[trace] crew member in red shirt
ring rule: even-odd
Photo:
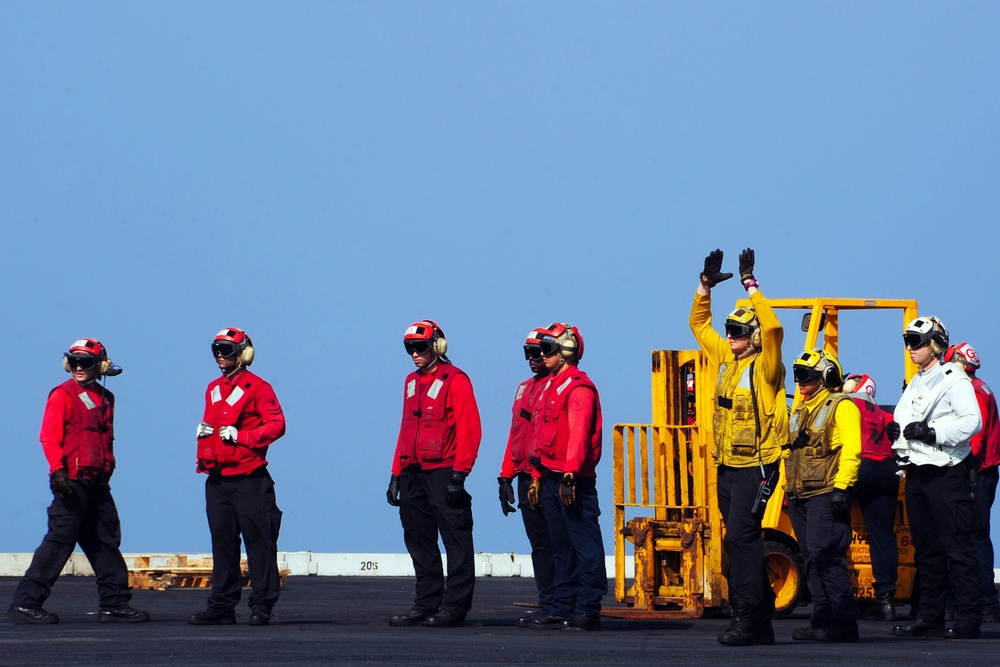
[[[64,356],[64,367],[73,377],[50,391],[43,418],[40,439],[50,470],[50,487],[55,497],[48,511],[48,531],[17,588],[8,615],[14,622],[48,624],[60,622],[58,616],[45,610],[42,605],[49,596],[52,587],[78,542],[95,572],[100,600],[99,622],[144,622],[150,620],[149,613],[131,608],[127,566],[120,551],[121,533],[119,517],[109,484],[115,465],[113,449],[114,395],[98,382],[99,377],[118,375],[122,370],[113,364],[104,345],[95,339],[86,338],[75,341]]]
[[[517,622],[518,627],[528,627],[533,617],[555,614],[554,599],[554,569],[549,531],[542,509],[539,505],[541,482],[532,478],[533,467],[528,459],[528,450],[535,450],[531,440],[535,423],[539,420],[544,388],[548,383],[548,373],[543,360],[540,343],[547,329],[538,328],[530,332],[525,342],[524,353],[533,375],[519,384],[513,401],[511,427],[498,481],[501,508],[505,516],[517,510],[513,506],[515,498],[512,480],[516,477],[518,482],[517,499],[525,531],[532,549],[531,554],[534,579],[539,593],[539,608],[523,615]]]
[[[885,433],[885,426],[893,420],[892,414],[884,411],[875,401],[876,384],[868,374],[852,374],[845,378],[842,391],[850,397],[858,408],[861,420],[861,460],[854,492],[859,502],[867,530],[873,578],[875,599],[862,615],[863,620],[895,621],[896,617],[894,602],[898,565],[898,549],[895,531],[895,522],[900,478],[891,448],[892,442]]]
[[[961,366],[971,379],[979,406],[982,420],[982,430],[971,438],[972,455],[977,459],[979,467],[976,479],[975,498],[980,518],[979,525],[973,533],[973,542],[977,552],[982,590],[983,622],[1000,623],[1000,604],[994,578],[994,550],[990,535],[990,519],[998,482],[998,465],[1000,461],[1000,423],[996,398],[988,385],[975,375],[982,364],[977,352],[966,341],[957,345],[949,347],[944,356],[944,360],[954,362]]]
[[[406,545],[416,573],[416,592],[413,609],[390,617],[390,625],[407,626],[420,623],[428,627],[461,627],[471,606],[475,581],[472,500],[463,485],[476,460],[482,433],[479,413],[470,379],[446,357],[447,341],[441,328],[429,319],[412,324],[404,334],[404,347],[417,369],[405,377],[402,422],[392,463],[387,499],[390,505],[398,507]],[[445,581],[438,544],[439,532],[447,553],[448,575]]]
[[[600,630],[601,599],[607,591],[607,578],[603,540],[598,520],[600,514],[596,482],[596,468],[602,454],[602,415],[597,387],[577,365],[584,352],[583,338],[575,326],[555,322],[540,340],[541,353],[550,377],[542,398],[543,406],[534,431],[534,475],[542,480],[542,508],[549,528],[555,571],[553,613],[532,619],[527,626],[541,629]]]
[[[213,356],[222,375],[207,386],[203,420],[197,427],[197,471],[206,474],[206,507],[213,552],[212,590],[206,609],[189,617],[188,622],[194,625],[227,625],[236,623],[235,607],[240,601],[243,578],[240,565],[240,534],[246,549],[252,591],[248,600],[251,611],[249,625],[266,626],[281,590],[277,560],[277,544],[282,514],[276,503],[273,481],[266,467],[268,446],[285,434],[285,420],[282,409],[270,384],[247,369],[256,355],[250,337],[242,329],[226,328],[217,334],[211,346]]]

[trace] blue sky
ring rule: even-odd
[[[288,416],[288,433],[269,453],[283,519],[281,550],[402,552],[398,515],[383,500],[399,419],[403,376],[412,368],[400,340],[409,323],[429,316],[444,327],[453,361],[471,376],[483,417],[484,441],[471,478],[478,551],[528,551],[519,518],[500,514],[495,488],[515,386],[529,373],[520,350],[527,331],[559,319],[579,326],[587,342],[583,365],[602,391],[607,455],[598,472],[607,547],[611,548],[611,424],[650,420],[649,350],[692,348],[687,318],[704,254],[720,246],[732,271],[741,248],[755,247],[760,287],[771,297],[913,298],[981,353],[984,379],[1000,378],[994,241],[1000,193],[1000,6],[989,2],[697,2],[0,3],[0,212],[8,253],[0,267],[9,376],[2,400],[7,477],[0,551],[32,551],[44,532],[49,492],[37,433],[48,389],[65,379],[60,355],[76,337],[100,337],[125,372],[107,383],[118,395],[115,492],[123,523],[123,550],[133,552],[209,551],[202,477],[194,473],[195,432],[207,383],[217,374],[208,345],[223,326],[245,327],[257,345],[254,370],[273,384]],[[841,349],[844,368],[875,373],[884,403],[899,398],[901,321],[867,324]],[[716,316],[722,318],[742,292],[734,281],[716,288]]]

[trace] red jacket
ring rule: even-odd
[[[50,474],[61,468],[66,469],[70,479],[84,479],[106,483],[110,478],[115,466],[113,442],[114,395],[96,382],[82,385],[71,379],[54,388],[50,393],[44,413],[40,435],[42,447],[50,468]]]
[[[424,470],[447,468],[469,474],[477,457],[482,435],[480,417],[471,382],[465,373],[452,364],[439,361],[428,371],[414,371],[407,376],[404,383],[403,411],[401,425],[392,465],[392,473],[398,475],[405,468],[417,464]]]
[[[982,418],[982,428],[971,440],[972,453],[980,462],[980,470],[1000,464],[1000,421],[998,421],[998,409],[995,396],[983,380],[976,378],[971,378],[974,387]]]
[[[522,472],[532,473],[533,468],[528,460],[528,451],[536,449],[529,441],[533,436],[533,425],[539,418],[540,410],[544,404],[541,399],[550,377],[537,375],[522,382],[517,388],[512,407],[512,418],[510,431],[500,473],[500,477],[511,478]]]
[[[893,459],[892,442],[885,436],[885,425],[892,420],[892,415],[883,411],[867,393],[848,394],[858,408],[861,418],[861,454],[863,458],[875,460]]]
[[[267,464],[266,456],[269,445],[285,434],[285,421],[282,409],[271,385],[248,370],[242,369],[230,378],[223,376],[210,383],[206,391],[206,404],[203,420],[214,428],[214,433],[197,441],[197,471],[228,476],[248,474]],[[238,432],[236,443],[225,442],[218,436],[223,426],[235,426]]]
[[[596,467],[600,460],[602,448],[602,415],[597,388],[585,373],[570,364],[563,372],[549,378],[549,382],[542,399],[544,403],[534,431],[534,443],[542,467],[553,472],[574,474],[585,477],[596,477]]]

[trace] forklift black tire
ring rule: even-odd
[[[803,596],[805,589],[805,568],[799,556],[789,547],[779,542],[764,540],[764,557],[768,576],[776,597],[774,618],[780,618],[790,615],[796,608]]]

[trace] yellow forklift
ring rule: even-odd
[[[716,467],[713,460],[712,407],[717,377],[702,351],[660,351],[652,352],[652,424],[616,424],[613,444],[614,474],[615,596],[620,605],[608,605],[602,612],[606,616],[634,618],[698,618],[708,613],[726,613],[729,603],[721,517],[716,496]],[[900,333],[918,315],[916,300],[810,298],[768,300],[785,327],[784,358],[787,371],[798,352],[789,348],[789,321],[801,319],[805,350],[818,347],[839,357],[841,314],[850,311],[901,311]],[[776,596],[776,616],[787,615],[808,598],[801,553],[784,505],[784,474],[780,484],[767,504],[763,522],[767,570]],[[867,533],[858,505],[852,512],[853,539],[848,556],[856,595],[861,602],[874,599]],[[908,602],[916,569],[901,486],[895,525],[899,555],[896,602]],[[917,370],[900,345],[904,366],[904,381],[908,383]],[[789,397],[792,410],[800,399],[797,392]],[[746,298],[735,305],[750,306]]]

